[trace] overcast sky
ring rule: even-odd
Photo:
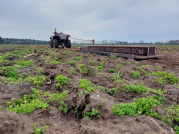
[[[164,41],[173,40],[179,39],[179,0],[0,0],[0,36],[3,38],[22,38],[42,40],[48,40],[55,28],[57,28],[57,32],[63,32],[67,34],[70,34],[72,38],[103,40],[113,40],[133,42],[138,42],[142,40],[146,42]]]

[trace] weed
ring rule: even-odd
[[[82,91],[78,94],[80,98],[81,95],[83,95],[83,91]]]
[[[82,88],[86,89],[88,92],[95,91],[97,91],[92,87],[90,86],[92,86],[91,81],[90,81],[87,79],[84,78],[79,81],[81,82],[79,87]]]
[[[122,116],[124,118],[125,116],[124,115],[137,116],[139,114],[145,114],[151,116],[160,116],[155,112],[154,112],[157,106],[161,106],[161,102],[158,100],[157,100],[155,95],[154,95],[149,98],[148,96],[145,98],[137,99],[133,99],[136,101],[132,103],[126,103],[114,104],[114,105],[111,109],[114,114]]]
[[[139,66],[140,66],[142,65],[138,62],[134,62]]]
[[[68,64],[69,62],[71,66],[74,67],[75,67],[75,63],[76,65],[75,61],[68,61]]]
[[[2,111],[2,107],[0,105],[0,111]]]
[[[73,59],[77,61],[81,60],[82,56],[78,57],[73,57]]]
[[[109,73],[110,72],[116,73],[117,72],[116,69],[109,69]]]
[[[99,65],[100,66],[104,67],[105,64],[102,62],[100,62]]]
[[[71,67],[69,71],[74,75],[76,75],[77,72],[72,69]]]
[[[93,70],[88,69],[85,64],[81,64],[78,66],[78,70],[84,75],[89,76],[93,76]]]
[[[122,75],[119,71],[119,73],[114,73],[114,75],[110,75],[108,79],[111,81],[116,81],[120,79],[123,75],[123,73]]]
[[[136,79],[140,76],[140,72],[138,71],[132,71],[129,73],[131,73],[133,78]]]
[[[59,75],[56,77],[56,79],[58,83],[57,84],[53,84],[56,86],[60,88],[61,90],[63,84],[64,85],[65,85],[69,83],[70,82],[67,82],[72,80],[67,77],[68,76]]]
[[[92,66],[95,62],[96,61],[91,59],[90,62],[90,63]]]
[[[49,125],[44,126],[46,127],[41,127],[41,128],[36,124],[38,123],[34,123],[33,129],[35,134],[42,134],[40,133],[44,134],[45,132],[49,127]]]
[[[116,59],[116,55],[112,54],[111,53],[110,58],[115,59]]]
[[[141,94],[141,93],[146,94],[148,94],[149,91],[152,91],[158,93],[162,95],[164,94],[164,92],[160,90],[153,89],[143,86],[143,85],[142,81],[141,83],[137,85],[129,84],[124,83],[122,87],[122,89],[126,92],[133,92]]]
[[[102,89],[105,93],[105,87],[101,86],[94,86],[97,88]]]
[[[97,110],[96,111],[93,107],[92,109],[92,112],[86,112],[84,113],[84,117],[86,117],[90,119],[91,119],[95,116],[99,118],[102,118],[100,114],[101,112]]]
[[[73,52],[66,50],[64,51],[69,54],[73,54]]]
[[[116,93],[116,89],[115,88],[111,88],[108,92],[111,96],[115,94]]]
[[[36,77],[32,76],[29,76],[23,80],[28,82],[33,81],[33,84],[37,86],[39,89],[40,87],[40,85],[43,84],[46,78],[44,75],[37,75]]]
[[[64,101],[68,96],[68,90],[66,90],[63,92],[59,94],[50,94],[50,92],[46,92],[42,93],[42,91],[34,88],[32,89],[33,93],[32,95],[24,95],[23,99],[18,99],[12,98],[8,103],[7,101],[6,105],[9,105],[9,109],[8,107],[7,110],[20,114],[21,112],[26,113],[27,113],[31,114],[34,110],[39,109],[46,109],[49,105],[50,104],[54,101],[58,102],[56,103],[59,107],[59,111],[60,110],[65,113],[66,113],[68,109],[67,110],[67,105]]]
[[[176,134],[179,134],[179,126],[177,124],[174,128]]]
[[[72,110],[78,115],[76,116],[80,116],[81,115],[81,111],[77,111],[79,110],[77,109]]]
[[[174,85],[174,84],[178,84],[179,83],[179,79],[172,73],[163,72],[159,71],[155,72],[149,73],[149,75],[161,76],[161,78],[155,80],[159,83],[162,84],[166,84],[167,82],[170,83]]]
[[[0,68],[0,74],[10,78],[14,78],[12,79],[17,80],[21,77],[20,72],[19,70],[18,72],[19,67],[8,66],[4,67],[4,66]]]
[[[118,58],[119,62],[121,63],[125,63],[123,62],[122,62],[120,58]]]
[[[39,74],[43,72],[42,68],[34,67],[34,68]]]
[[[122,66],[123,65],[117,64],[117,66],[115,66],[116,71],[117,70],[120,70]]]

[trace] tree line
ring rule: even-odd
[[[49,41],[36,40],[32,39],[23,39],[9,38],[4,38],[0,37],[0,44],[49,44]]]
[[[148,43],[143,41],[130,43],[123,41],[110,41],[105,40],[101,41],[96,41],[95,43],[96,45],[101,44],[109,44],[124,45],[130,44],[133,45],[131,44],[141,45],[145,45],[149,44],[154,45],[179,45],[179,40],[171,40],[164,42],[158,42],[160,41],[152,42]],[[24,39],[8,38],[2,38],[0,35],[0,44],[49,44],[49,41],[36,40],[32,39]],[[77,42],[76,41],[72,42],[73,45],[78,44],[82,44],[80,45],[86,44],[83,42]],[[89,43],[85,43],[87,44],[89,44]]]

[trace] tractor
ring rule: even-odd
[[[50,38],[50,42],[49,43],[52,48],[58,48],[59,45],[61,45],[63,49],[64,47],[67,48],[71,48],[71,42],[68,38],[70,37],[70,35],[64,34],[61,32],[60,33],[56,32],[56,30],[55,28],[54,36],[51,36]]]

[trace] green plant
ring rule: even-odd
[[[17,80],[21,77],[20,72],[19,70],[18,72],[19,67],[18,66],[12,67],[14,66],[2,66],[4,67],[0,67],[0,74],[6,76],[7,77],[14,78],[12,79]]]
[[[165,94],[164,93],[163,91],[159,90],[153,89],[143,86],[143,85],[142,81],[141,83],[137,85],[129,84],[124,83],[122,87],[122,89],[126,92],[133,92],[141,94],[143,93],[144,94],[148,94],[149,91],[160,94],[161,95]]]
[[[85,64],[81,64],[78,66],[78,70],[84,75],[89,76],[93,76],[93,70],[88,69]]]
[[[83,91],[82,91],[78,94],[79,96],[83,95]]]
[[[179,126],[177,124],[174,128],[176,134],[179,134]]]
[[[95,60],[91,59],[90,62],[90,63],[92,66],[95,62]]]
[[[68,61],[68,64],[69,62],[71,66],[74,67],[75,67],[75,63],[76,65],[75,61]]]
[[[116,89],[115,88],[111,88],[108,92],[110,95],[114,95],[116,93]]]
[[[139,62],[134,62],[139,66],[141,66]]]
[[[69,54],[73,54],[73,52],[66,50],[64,51]]]
[[[123,75],[123,73],[122,75],[119,71],[118,73],[114,73],[113,75],[110,75],[108,79],[111,81],[115,81],[114,82],[119,80]]]
[[[0,105],[0,111],[2,111],[2,107]]]
[[[54,60],[52,60],[48,63],[53,64],[62,64],[62,62]]]
[[[34,123],[33,129],[35,134],[44,134],[45,132],[49,127],[49,125],[44,126],[46,127],[41,127],[41,128],[36,124],[38,123]]]
[[[99,65],[100,66],[104,67],[105,64],[102,62],[100,62]]]
[[[39,109],[46,109],[51,103],[55,101],[56,102],[55,105],[59,106],[59,110],[63,111],[62,112],[66,113],[68,109],[67,110],[67,105],[64,101],[68,96],[68,90],[66,90],[63,92],[59,94],[50,94],[50,91],[46,92],[43,93],[41,90],[38,90],[34,88],[32,89],[33,93],[32,95],[24,95],[24,96],[21,100],[20,98],[18,99],[13,98],[8,102],[5,104],[9,106],[10,107],[6,109],[8,110],[19,114],[22,113],[20,112],[27,113],[31,114],[34,110]]]
[[[131,73],[133,78],[136,79],[140,76],[140,72],[138,71],[132,71],[129,73]]]
[[[117,64],[117,66],[115,66],[116,71],[117,70],[120,70],[122,66],[123,65]]]
[[[105,87],[101,86],[94,86],[97,88],[102,89],[105,93]]]
[[[132,103],[126,103],[114,104],[114,105],[111,109],[114,114],[122,116],[124,118],[125,116],[123,115],[137,116],[139,114],[145,114],[151,116],[159,117],[159,116],[155,111],[155,110],[157,106],[161,106],[161,102],[157,99],[156,95],[154,95],[149,98],[148,96],[145,98],[137,99],[133,99],[136,101]]]
[[[90,86],[92,86],[91,81],[90,81],[87,79],[84,78],[79,81],[81,82],[79,87],[82,88],[86,89],[88,92],[95,91],[97,91],[92,87]]]
[[[20,61],[15,61],[15,65],[18,65],[22,67],[23,68],[30,66],[34,67],[35,63],[33,60],[24,60]]]
[[[73,59],[77,61],[81,60],[82,56],[78,57],[73,57]]]
[[[78,115],[76,116],[80,116],[81,115],[81,111],[77,111],[79,110],[77,109],[72,110]]]
[[[116,59],[116,55],[112,54],[109,56],[113,59]]]
[[[69,71],[74,75],[76,75],[77,72],[72,69],[71,67]]]
[[[155,80],[161,84],[166,84],[167,82],[173,84],[178,84],[179,83],[179,79],[172,73],[163,72],[159,71],[155,72],[149,73],[149,75],[161,76],[161,78]]]
[[[110,72],[116,73],[117,72],[116,69],[109,69],[109,73]]]
[[[72,80],[67,77],[68,76],[59,75],[56,77],[56,79],[58,83],[57,84],[53,84],[55,85],[61,89],[63,85],[65,85],[69,83],[70,82],[67,82]]]
[[[43,84],[46,78],[44,75],[39,75],[35,76],[29,76],[23,80],[28,82],[33,81],[33,84],[37,86],[39,89],[40,87],[40,85]]]
[[[92,109],[92,112],[86,112],[84,113],[84,117],[86,117],[90,119],[91,119],[95,116],[99,118],[102,118],[100,114],[101,112],[97,110],[96,111],[93,107]]]
[[[124,62],[122,62],[120,58],[118,58],[119,62],[124,64]]]

